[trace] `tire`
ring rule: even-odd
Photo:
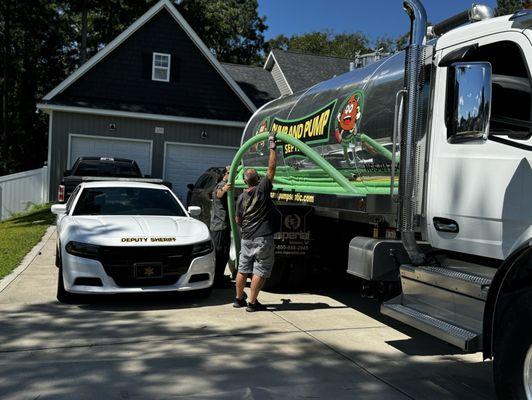
[[[531,333],[532,327],[532,290],[516,298],[502,319],[495,337],[493,370],[496,393],[499,399],[512,400],[522,400],[527,399],[524,374],[525,364],[525,359],[528,359],[528,379],[527,379],[529,399],[532,399],[532,337]]]
[[[74,303],[77,297],[77,296],[67,291],[66,290],[64,286],[63,275],[63,269],[61,263],[59,263],[58,273],[57,286],[57,299],[60,303],[69,304]]]
[[[59,268],[61,263],[60,256],[60,247],[59,244],[56,248],[55,261],[55,265],[58,269]]]

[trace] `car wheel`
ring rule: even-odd
[[[55,266],[59,268],[60,264],[60,245],[59,245],[57,246],[56,247],[55,262]]]
[[[510,400],[532,399],[532,337],[530,333],[532,329],[532,292],[528,292],[516,299],[511,308],[504,317],[495,338],[494,359],[493,367],[495,386],[498,398]]]
[[[76,300],[76,295],[73,294],[67,291],[66,290],[64,286],[63,275],[63,269],[61,264],[60,262],[58,270],[57,295],[57,300],[62,303],[69,304]]]

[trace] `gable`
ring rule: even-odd
[[[166,8],[162,7],[159,11],[108,54],[80,76],[62,91],[51,98],[48,103],[60,105],[103,109],[218,120],[245,121],[252,115],[250,109],[213,63],[202,52],[199,47]],[[152,71],[152,56],[154,52],[171,54],[170,82],[153,81],[151,77]]]

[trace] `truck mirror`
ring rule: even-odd
[[[71,175],[71,171],[72,170],[68,169],[66,170],[65,170],[63,175],[66,177],[66,176],[70,176]]]
[[[447,116],[448,142],[457,143],[474,140],[487,141],[491,109],[491,64],[487,62],[456,62],[449,67],[448,76],[447,101]]]

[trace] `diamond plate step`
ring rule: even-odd
[[[445,321],[438,319],[409,307],[400,304],[392,303],[385,303],[381,305],[381,313],[429,334],[469,352],[475,352],[481,350],[482,342],[481,334],[462,328]]]
[[[461,269],[455,269],[451,267],[417,266],[407,265],[402,265],[400,269],[401,277],[414,280],[432,285],[480,299],[485,301],[491,282],[491,278],[468,272]]]

